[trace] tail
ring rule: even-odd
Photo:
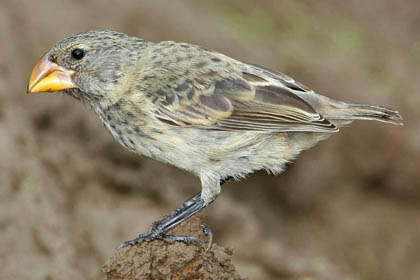
[[[401,116],[398,111],[393,110],[385,107],[373,105],[366,104],[352,103],[341,103],[340,106],[333,106],[335,108],[329,112],[328,116],[326,116],[327,119],[336,120],[374,120],[393,124],[398,125],[403,125]]]

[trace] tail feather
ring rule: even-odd
[[[374,120],[383,122],[390,123],[397,125],[403,125],[401,116],[398,111],[392,110],[392,109],[380,106],[366,104],[352,103],[344,103],[348,106],[343,106],[337,107],[328,114],[327,118],[334,120]]]

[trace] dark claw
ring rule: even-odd
[[[201,226],[204,234],[209,238],[208,245],[206,251],[209,251],[211,249],[213,242],[213,234],[210,227],[206,224],[202,224]]]

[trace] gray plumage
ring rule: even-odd
[[[198,176],[202,183],[202,199],[207,203],[213,200],[220,191],[220,180],[228,177],[241,178],[250,173],[262,169],[277,174],[283,170],[285,163],[295,158],[301,151],[309,148],[338,131],[339,127],[358,119],[376,120],[401,125],[401,116],[396,111],[380,106],[342,102],[320,95],[286,75],[254,65],[246,64],[216,52],[193,45],[169,41],[157,43],[150,42],[113,31],[90,31],[74,35],[56,44],[48,53],[52,61],[63,67],[76,71],[74,82],[78,85],[77,89],[63,90],[87,104],[97,113],[107,129],[118,142],[131,151],[151,157],[189,171]],[[70,54],[75,47],[86,50],[85,58],[75,61]]]

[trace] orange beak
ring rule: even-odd
[[[71,88],[78,88],[78,86],[74,83],[73,79],[75,74],[75,71],[67,69],[56,64],[48,60],[48,55],[45,55],[35,66],[32,71],[29,81],[28,86],[28,93],[53,92]]]

